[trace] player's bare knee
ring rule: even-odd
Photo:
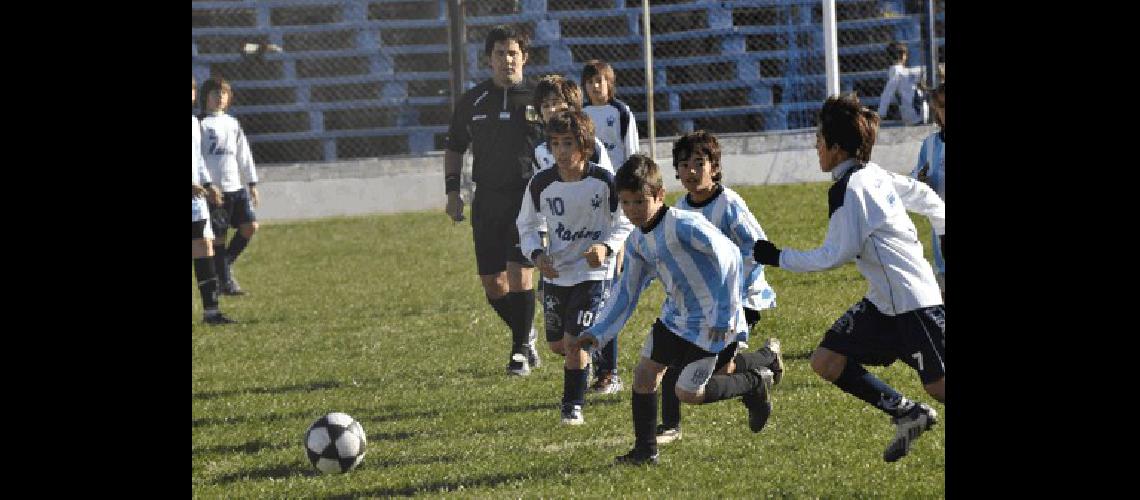
[[[840,356],[834,356],[829,353],[817,349],[811,356],[810,363],[813,371],[825,380],[832,382],[836,381],[841,374],[845,366],[845,358]]]
[[[561,356],[565,356],[566,352],[562,340],[552,342],[547,342],[552,352]]]
[[[656,372],[650,367],[643,363],[636,366],[634,372],[633,390],[636,392],[646,394],[656,391],[657,385],[657,381]]]
[[[253,222],[249,223],[240,225],[240,231],[242,236],[247,239],[252,238],[253,234],[258,230],[259,226],[257,222]]]
[[[696,392],[687,391],[678,386],[675,389],[675,393],[680,401],[687,404],[702,404],[704,401],[704,392],[703,388]]]

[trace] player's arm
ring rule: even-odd
[[[544,277],[553,278],[559,277],[553,266],[553,262],[543,246],[542,235],[546,227],[546,217],[541,213],[540,195],[534,183],[536,177],[532,177],[524,192],[520,210],[516,220],[516,227],[519,234],[520,249],[539,269]]]
[[[620,252],[634,227],[625,215],[620,205],[620,201],[611,185],[609,201],[608,200],[611,217],[611,223],[609,227],[609,232],[603,236],[603,243],[607,250],[606,256]],[[604,152],[602,156],[608,156]]]
[[[890,103],[892,102],[900,80],[899,75],[893,64],[888,70],[888,81],[885,85],[879,101],[878,113],[881,119],[885,116],[889,108]]]
[[[595,148],[598,152],[598,166],[607,171],[612,175],[616,174],[616,169],[611,160],[603,142],[595,136]]]
[[[247,181],[251,204],[255,207],[259,207],[259,194],[256,186],[258,182],[258,178],[254,162],[249,145],[242,128],[238,124],[236,135],[237,158],[239,167]]]
[[[894,182],[894,189],[899,196],[905,208],[910,211],[926,216],[929,220],[936,235],[945,235],[945,206],[943,201],[934,190],[924,183],[913,178],[891,173],[891,177]]]
[[[594,324],[585,330],[580,336],[578,347],[587,348],[592,344],[599,346],[603,346],[618,335],[634,311],[639,300],[641,294],[652,278],[647,262],[634,248],[627,246],[627,260],[625,272],[620,277],[609,298],[599,312]]]
[[[775,249],[773,245],[765,240],[760,240],[754,248],[754,256],[759,263],[777,266],[790,271],[799,272],[819,271],[833,268],[851,261],[856,257],[862,245],[866,215],[861,208],[864,204],[856,191],[849,189],[845,193],[845,202],[831,216],[826,237],[823,245],[813,250]],[[763,247],[768,247],[775,252],[764,252]]]
[[[626,159],[633,154],[640,152],[640,142],[635,117],[630,109],[627,106],[621,113],[628,115],[628,122],[626,126],[624,142],[625,142]]]

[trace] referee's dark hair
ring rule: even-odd
[[[490,56],[497,42],[513,40],[518,43],[520,51],[524,54],[529,54],[530,37],[526,32],[509,25],[497,25],[489,32],[485,41],[485,55]]]

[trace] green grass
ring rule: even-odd
[[[561,358],[541,348],[544,365],[524,380],[505,376],[510,334],[485,300],[476,275],[469,223],[454,225],[440,212],[265,224],[238,262],[236,274],[250,295],[222,298],[222,310],[242,323],[223,327],[203,325],[197,289],[193,289],[192,481],[195,498],[378,497],[409,495],[498,498],[515,497],[724,497],[923,498],[944,496],[944,421],[917,441],[910,455],[896,464],[883,463],[881,452],[894,433],[888,417],[816,377],[806,360],[832,322],[865,293],[867,284],[851,264],[826,272],[800,274],[769,268],[768,278],[778,294],[778,307],[762,319],[754,338],[780,337],[790,365],[781,385],[774,390],[774,412],[763,433],[749,433],[745,408],[737,401],[682,408],[685,434],[680,442],[663,446],[658,467],[613,467],[610,462],[632,446],[628,381],[640,347],[663,299],[660,284],[651,285],[620,338],[620,366],[628,388],[615,396],[588,396],[583,427],[560,426],[558,408],[562,387]],[[779,247],[813,248],[822,242],[827,226],[826,183],[738,188],[770,237]],[[368,455],[360,468],[344,476],[319,476],[306,460],[300,439],[310,422],[329,411],[344,411],[361,421],[369,437]],[[945,408],[924,393],[916,374],[900,362],[888,368],[869,368],[905,395],[931,404],[943,416]],[[913,217],[927,247],[929,226],[925,218]]]

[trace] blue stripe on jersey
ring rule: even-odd
[[[620,123],[620,136],[622,140],[625,140],[627,136],[629,121],[632,114],[628,105],[622,101],[614,98],[608,104],[616,108],[618,112]],[[617,168],[621,166],[614,166]]]
[[[534,207],[535,212],[541,212],[540,197],[541,193],[551,184],[556,181],[560,180],[558,173],[557,168],[551,168],[540,171],[530,182],[530,193]]]
[[[828,217],[829,219],[843,204],[847,185],[850,178],[853,173],[865,167],[865,164],[859,163],[850,168],[847,172],[829,188],[828,195],[829,212]]]

